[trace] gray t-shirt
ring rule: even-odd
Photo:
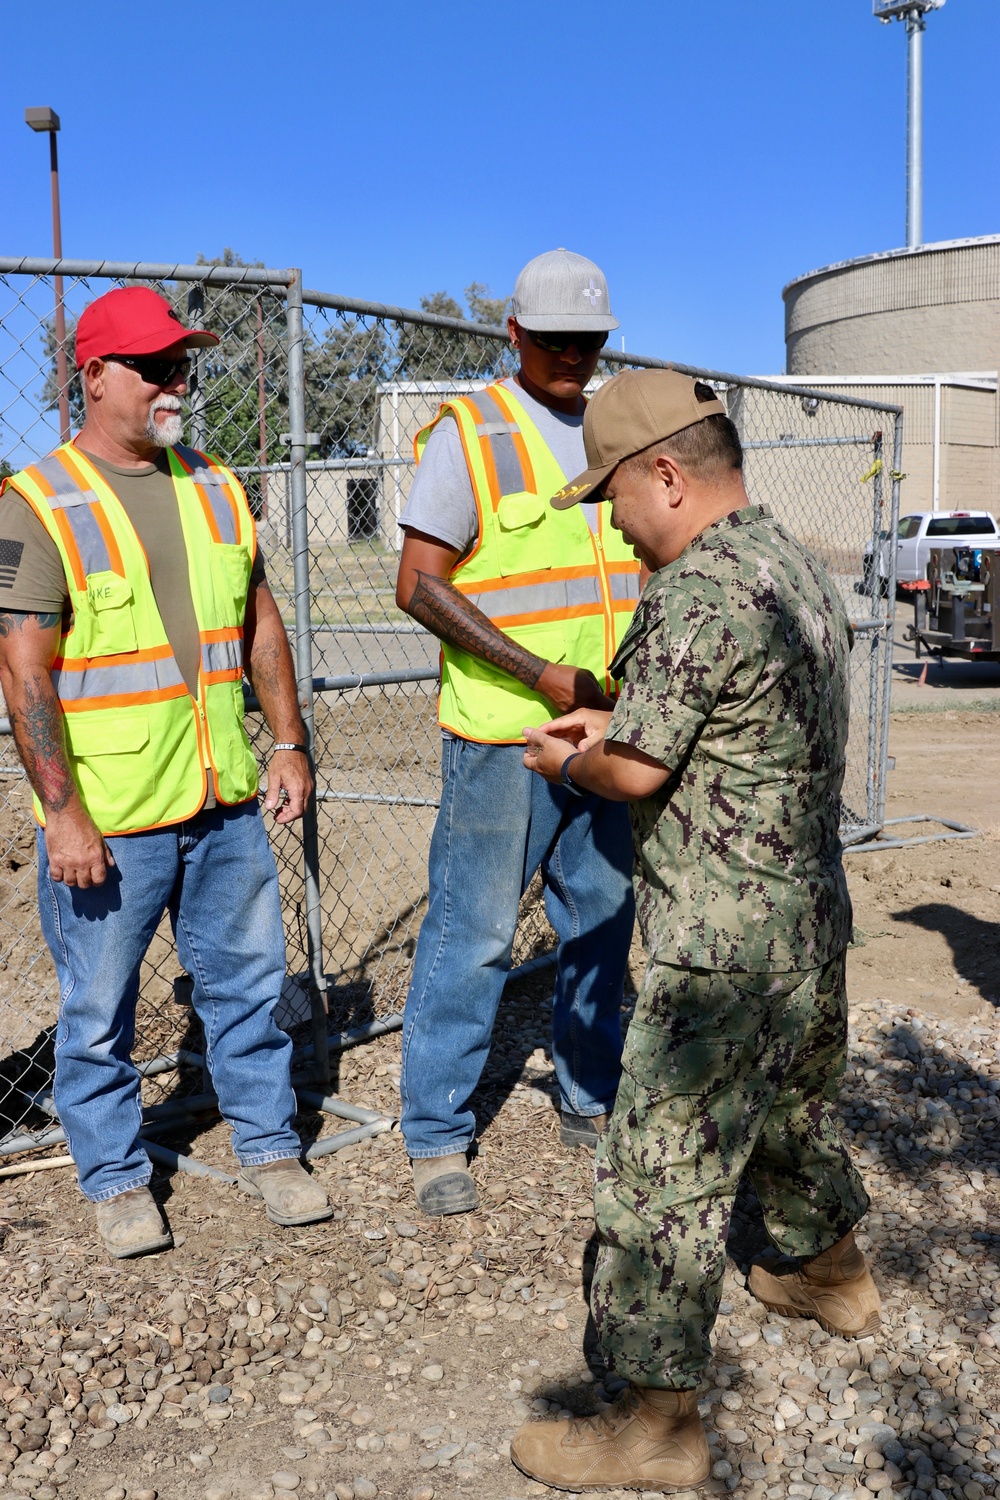
[[[464,556],[477,541],[479,520],[472,484],[456,420],[449,415],[441,420],[428,439],[399,523],[455,547]],[[512,377],[500,383],[513,394],[533,422],[568,481],[587,469],[583,437],[583,415],[567,415],[539,403]],[[596,504],[581,505],[592,531],[596,529]]]

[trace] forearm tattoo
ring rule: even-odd
[[[37,672],[31,676],[22,678],[20,684],[19,703],[8,705],[14,739],[30,783],[45,809],[52,812],[62,811],[75,794],[76,788],[67,763],[64,745],[62,714],[49,675]]]
[[[407,612],[442,640],[496,666],[528,687],[535,687],[548,662],[516,643],[500,630],[450,582],[436,575],[417,571],[417,581]]]

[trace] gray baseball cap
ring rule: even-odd
[[[562,248],[536,256],[520,272],[514,290],[512,306],[513,316],[522,327],[530,331],[549,332],[608,332],[619,327],[618,320],[611,315],[606,278],[598,266],[588,258]]]

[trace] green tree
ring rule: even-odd
[[[397,375],[418,380],[491,379],[506,373],[511,364],[509,345],[471,333],[428,325],[405,325],[399,336]],[[464,292],[472,321],[503,325],[509,306],[509,299],[489,297],[488,287],[474,281]],[[458,302],[444,291],[421,297],[420,304],[424,311],[465,321],[466,313]]]

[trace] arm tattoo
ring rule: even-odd
[[[47,674],[36,673],[22,680],[20,701],[16,709],[8,705],[13,735],[30,783],[46,810],[53,812],[61,811],[76,794],[76,787],[67,764],[64,743],[62,715],[50,678]]]
[[[417,571],[417,581],[408,608],[410,615],[441,639],[499,668],[530,688],[536,685],[548,662],[511,640],[497,627],[450,582],[434,574]]]
[[[58,623],[61,617],[59,613],[54,612],[48,613],[17,611],[0,611],[0,637],[6,638],[14,631],[20,632],[28,621],[35,622],[38,628],[43,629],[51,628]]]

